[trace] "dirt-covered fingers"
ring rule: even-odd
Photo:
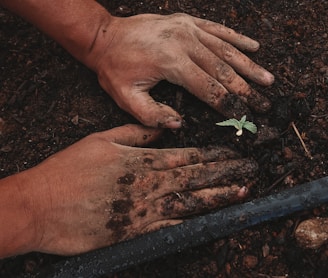
[[[215,78],[191,60],[182,65],[178,71],[179,78],[175,78],[180,81],[177,83],[184,87],[190,92],[222,114],[227,117],[240,117],[243,115],[250,115],[250,112],[246,105],[237,95],[233,93],[229,93],[227,89]],[[174,80],[168,80],[174,83]]]
[[[263,75],[262,68],[249,59],[232,46],[213,37],[216,40],[221,43],[217,43],[218,47],[217,53],[211,52],[207,46],[202,46],[200,50],[191,53],[191,59],[204,71],[214,79],[218,81],[227,91],[236,95],[248,106],[257,112],[265,112],[270,108],[270,104],[269,100],[254,90],[235,70],[260,83],[265,83],[266,79]],[[217,99],[218,103],[216,104],[221,111],[223,108],[223,97]],[[213,94],[210,90],[204,98],[210,98]],[[203,53],[203,55],[199,55],[199,51]],[[212,88],[208,87],[206,88],[210,89]],[[227,93],[225,96],[229,96]]]
[[[192,191],[178,192],[170,194],[156,201],[155,205],[158,211],[158,214],[164,217],[171,218],[178,218],[194,214],[205,212],[215,208],[226,206],[241,200],[247,196],[248,190],[245,186],[232,185],[222,187],[208,188],[196,191]]]
[[[258,42],[248,37],[236,32],[232,29],[217,23],[211,21],[198,18],[195,18],[194,21],[196,25],[204,31],[233,45],[237,47],[242,50],[254,52],[258,50],[260,46]]]
[[[254,62],[230,44],[224,41],[206,33],[207,32],[199,32],[199,38],[202,44],[208,49],[209,49],[218,57],[224,62],[230,65],[235,71],[261,85],[267,86],[272,84],[274,80],[274,76],[264,68]]]
[[[131,166],[134,160],[138,157],[138,167],[151,169],[152,170],[164,170],[173,169],[181,166],[192,165],[199,163],[203,163],[226,160],[229,159],[235,159],[240,157],[240,154],[228,148],[224,147],[218,147],[214,148],[185,148],[163,149],[149,149],[145,148],[139,149],[130,149],[129,151],[131,155],[126,158]]]
[[[146,225],[145,227],[141,228],[141,232],[142,234],[146,233],[153,232],[162,228],[175,225],[180,224],[184,221],[183,220],[171,219],[167,220],[164,220],[156,221],[152,223]]]
[[[156,195],[161,196],[174,192],[181,192],[189,190],[194,190],[207,187],[222,186],[227,184],[231,184],[235,182],[243,184],[250,182],[250,180],[254,180],[258,167],[257,163],[251,159],[234,159],[230,160],[226,160],[221,162],[214,162],[198,164],[180,167],[163,172],[157,173],[157,175],[162,175],[163,185],[158,190]]]
[[[156,101],[149,95],[148,91],[151,87],[150,85],[144,87],[141,91],[140,88],[131,88],[127,93],[121,94],[117,97],[114,97],[115,100],[122,109],[126,111],[132,115],[143,124],[147,126],[161,128],[171,128],[173,129],[180,128],[182,123],[182,119],[180,115],[169,106]],[[151,85],[155,85],[155,83]]]

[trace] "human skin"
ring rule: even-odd
[[[254,52],[259,49],[259,43],[224,26],[210,21],[200,19],[184,14],[175,14],[168,16],[145,14],[124,18],[114,17],[94,0],[59,0],[55,2],[48,0],[0,0],[1,4],[32,23],[59,43],[76,58],[97,73],[100,84],[122,109],[128,112],[145,125],[155,127],[180,128],[182,121],[181,116],[170,107],[158,103],[149,96],[149,90],[162,79],[182,86],[196,96],[227,117],[239,117],[249,113],[247,106],[258,112],[266,112],[270,107],[270,102],[264,97],[254,90],[250,86],[240,75],[244,76],[262,85],[270,85],[274,80],[273,75],[249,59],[237,49]]]
[[[0,258],[35,251],[65,255],[73,255],[117,243],[165,226],[181,223],[186,216],[203,212],[241,200],[245,197],[257,171],[257,164],[253,160],[242,158],[234,152],[226,148],[204,149],[189,148],[173,149],[153,149],[130,146],[142,146],[156,139],[160,134],[160,130],[134,125],[127,125],[107,131],[92,134],[62,151],[53,155],[37,166],[12,176],[0,180],[0,223],[1,227],[0,240]]]
[[[183,217],[242,199],[247,193],[248,178],[253,179],[257,166],[253,160],[239,159],[237,155],[228,151],[185,149],[157,150],[133,148],[125,145],[144,145],[158,136],[159,131],[135,126],[129,126],[91,135],[61,152],[52,156],[38,166],[1,180],[0,185],[0,225],[2,229],[0,236],[0,258],[35,251],[67,255],[76,254],[119,242],[160,227],[179,223]],[[182,86],[226,116],[247,112],[246,104],[261,113],[269,109],[270,103],[247,84],[237,72],[262,85],[270,85],[273,81],[273,76],[235,49],[232,44],[242,50],[255,51],[260,47],[258,43],[221,25],[182,14],[166,16],[145,14],[127,18],[113,17],[94,0],[0,0],[2,5],[35,25],[58,42],[77,59],[96,72],[101,85],[120,107],[133,115],[143,124],[154,127],[179,128],[182,122],[181,116],[169,106],[156,103],[147,92],[159,81],[164,79]],[[225,106],[233,100],[239,109],[238,113]],[[242,101],[236,100],[237,94]]]

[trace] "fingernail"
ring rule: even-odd
[[[246,103],[255,111],[259,113],[264,113],[271,109],[271,102],[265,97],[256,91],[255,90],[251,90],[253,91],[245,98]]]
[[[251,114],[248,108],[247,107],[239,97],[234,94],[230,93],[226,93],[222,99],[218,108],[217,108],[219,112],[223,115],[228,118],[240,118],[244,115],[249,115]]]
[[[267,84],[270,85],[274,82],[275,78],[274,75],[267,71],[264,73],[264,77],[267,81]]]
[[[248,188],[244,186],[240,189],[240,190],[237,195],[238,197],[242,198],[246,197],[246,196],[248,192]]]
[[[254,51],[254,52],[258,50],[260,47],[260,46],[259,42],[255,41],[256,40],[251,40],[251,42],[248,47],[248,48],[250,51]]]
[[[180,118],[174,117],[168,117],[165,122],[164,125],[164,127],[168,128],[175,129],[181,128],[182,124],[182,122]]]

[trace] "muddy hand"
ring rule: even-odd
[[[258,112],[266,112],[270,107],[269,101],[253,89],[249,85],[241,76],[245,77],[261,85],[270,85],[274,79],[273,75],[252,61],[238,50],[254,52],[259,48],[259,43],[247,37],[243,36],[224,26],[216,23],[183,14],[176,14],[165,16],[150,14],[145,14],[124,18],[114,17],[103,7],[95,1],[85,0],[58,0],[54,6],[51,0],[34,0],[18,1],[0,0],[2,5],[29,21],[58,42],[69,52],[80,61],[97,73],[100,84],[110,94],[120,107],[134,116],[142,123],[148,126],[156,127],[179,128],[182,121],[180,115],[170,107],[156,102],[148,95],[149,90],[161,80],[166,80],[184,87],[190,92],[226,116],[239,118],[248,112],[247,106]]]
[[[249,59],[236,48],[253,52],[259,48],[259,43],[232,30],[219,24],[182,14],[175,14],[170,16],[150,15],[140,15],[127,18],[119,18],[113,17],[107,28],[103,27],[103,32],[99,32],[94,48],[95,62],[93,68],[97,71],[100,83],[105,90],[113,97],[120,107],[133,115],[144,124],[148,126],[178,128],[181,124],[181,116],[170,107],[156,102],[149,96],[148,91],[158,82],[164,79],[184,87],[189,91],[227,117],[240,117],[248,112],[247,106],[258,112],[266,112],[270,107],[270,102],[252,88],[241,76],[245,77],[262,85],[270,85],[274,79],[273,75]]]
[[[184,216],[202,212],[240,200],[247,195],[247,184],[251,183],[258,165],[252,160],[242,159],[235,153],[227,149],[197,149],[193,148],[179,149],[156,149],[129,147],[124,145],[143,145],[158,137],[159,132],[153,129],[132,125],[122,127],[91,135],[61,152],[52,156],[38,166],[20,174],[21,178],[28,180],[35,176],[35,182],[29,192],[43,197],[34,199],[33,206],[36,211],[30,212],[37,216],[35,225],[37,234],[33,250],[68,255],[80,253],[119,242],[165,226],[180,223]]]

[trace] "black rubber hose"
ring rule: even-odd
[[[113,246],[101,249],[79,256],[69,258],[55,265],[52,273],[44,274],[40,273],[37,277],[54,277],[61,278],[84,277],[92,278],[119,271],[135,265],[150,261],[163,256],[184,250],[184,249],[204,244],[216,239],[222,238],[248,227],[270,220],[285,216],[298,211],[314,208],[328,202],[328,176],[272,195],[249,202],[225,208],[221,210],[183,222],[182,224],[165,228]]]

